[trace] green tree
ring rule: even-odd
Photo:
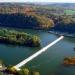
[[[19,75],[29,75],[29,70],[27,69],[23,69],[17,73],[19,73]]]
[[[33,71],[35,72],[31,72],[31,75],[40,75],[40,73],[38,72]]]

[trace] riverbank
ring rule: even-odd
[[[49,30],[51,31],[48,31],[48,33],[54,34],[58,36],[61,36],[62,35],[66,37],[70,37],[75,38],[75,34],[70,33],[66,32],[57,31],[53,30]]]
[[[3,66],[1,67],[0,68],[0,75],[40,75],[40,73],[36,71],[33,71],[27,68],[23,68],[20,70],[19,71],[13,68],[12,70],[12,66],[9,66],[5,67],[7,66]],[[1,63],[0,65],[2,65]]]

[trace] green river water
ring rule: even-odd
[[[43,53],[39,56],[34,59],[26,64],[25,67],[26,67],[34,71],[39,71],[41,75],[75,75],[75,66],[64,66],[63,63],[63,59],[66,57],[71,56],[75,56],[75,51],[73,49],[75,46],[75,39],[73,38],[69,38],[65,37],[65,38],[50,48],[45,52]],[[19,63],[20,62],[34,53],[40,49],[40,48],[34,48],[28,47],[16,46],[8,45],[0,44],[0,59],[2,59],[6,65],[15,65]],[[17,29],[15,30],[24,31],[28,33],[33,34],[34,34],[39,36],[41,40],[41,48],[49,44],[49,43],[58,38],[59,37],[53,34],[51,34],[46,31],[37,30],[25,29]]]

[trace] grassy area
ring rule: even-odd
[[[67,14],[65,15],[75,15],[75,10],[66,10],[63,12]]]

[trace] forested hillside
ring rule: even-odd
[[[62,20],[58,22],[54,27],[55,30],[58,31],[70,33],[75,33],[75,19],[70,17],[64,17],[61,19]]]
[[[42,29],[47,29],[51,27],[53,27],[54,24],[52,20],[44,16],[33,14],[21,14],[17,13],[19,14],[0,14],[0,26],[11,27],[24,28],[29,28]]]
[[[51,28],[54,28],[55,30],[73,33],[74,31],[75,33],[75,15],[70,12],[69,15],[65,11],[71,10],[69,11],[73,11],[75,10],[71,8],[71,7],[68,9],[66,9],[68,4],[65,4],[64,10],[63,8],[62,10],[62,6],[64,6],[63,3],[61,7],[59,3],[58,6],[58,7],[54,7],[53,4],[49,5],[51,4],[46,5],[32,4],[18,4],[14,3],[12,4],[1,4],[0,7],[0,26],[3,27],[10,27],[21,28],[25,28],[40,29],[45,29],[47,30]],[[55,5],[57,6],[57,4]],[[68,5],[70,6],[70,4]]]

